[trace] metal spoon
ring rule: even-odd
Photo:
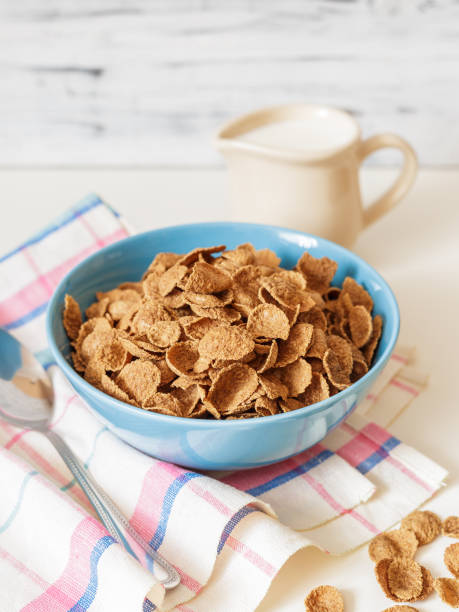
[[[167,590],[173,588],[181,582],[178,572],[137,533],[110,497],[103,491],[63,439],[49,427],[53,412],[53,390],[48,376],[33,354],[10,334],[0,328],[0,417],[15,426],[41,432],[53,445],[89,499],[101,521],[114,539],[125,547],[130,554],[137,558],[123,533],[123,530],[151,557],[154,573]]]

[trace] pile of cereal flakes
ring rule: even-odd
[[[219,246],[195,249],[187,254],[158,253],[139,282],[127,282],[110,291],[96,294],[97,300],[87,310],[84,324],[77,301],[66,295],[63,323],[74,349],[72,356],[75,369],[93,386],[122,401],[162,414],[196,418],[237,419],[268,416],[297,409],[325,399],[348,387],[368,371],[382,331],[382,318],[378,315],[372,317],[373,301],[367,291],[349,276],[345,279],[341,289],[329,286],[338,265],[326,257],[318,259],[305,252],[291,271],[279,267],[280,259],[269,249],[256,250],[251,244],[243,244],[232,250]]]
[[[459,516],[450,516],[443,521],[433,512],[416,510],[402,520],[400,529],[379,534],[371,542],[368,550],[370,558],[375,564],[375,576],[386,597],[398,603],[415,603],[428,598],[435,590],[443,602],[453,608],[459,608],[459,543],[450,544],[445,550],[443,559],[446,567],[455,577],[439,577],[435,579],[427,568],[414,561],[414,557],[419,547],[429,544],[441,534],[448,537],[459,539]],[[306,612],[344,612],[344,603],[342,595],[334,586],[324,585],[313,589],[305,599]],[[388,607],[382,612],[417,612],[417,608],[406,605]]]

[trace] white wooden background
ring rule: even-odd
[[[14,0],[0,0],[0,164],[12,166],[37,165],[119,165],[196,166],[222,163],[212,146],[212,136],[222,121],[257,107],[296,101],[323,102],[350,109],[362,123],[365,134],[388,130],[399,132],[415,146],[424,165],[459,165],[459,0]]]

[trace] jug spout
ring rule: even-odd
[[[214,138],[214,145],[217,150],[224,155],[229,152],[234,151],[239,149],[241,143],[235,138],[226,136],[222,133],[221,129]]]
[[[214,145],[217,150],[224,155],[230,153],[241,151],[241,152],[247,149],[247,144],[240,138],[247,130],[238,129],[239,120],[232,121],[222,126],[215,136],[214,141]]]
[[[274,120],[278,120],[279,112],[282,118],[284,107],[276,107],[254,112],[237,118],[228,122],[221,127],[217,133],[214,140],[214,145],[223,155],[231,153],[250,153],[253,155],[267,155],[271,157],[276,157],[276,151],[249,141],[244,138],[245,135],[265,125],[270,123]]]

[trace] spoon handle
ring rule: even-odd
[[[136,555],[127,541],[120,527],[124,530],[165,573],[165,578],[158,579],[167,590],[178,585],[180,581],[180,576],[174,567],[169,563],[143,539],[131,525],[110,497],[103,491],[63,439],[53,431],[49,430],[44,432],[78,482],[90,501],[101,521],[114,539],[123,545],[130,554],[136,557]]]

